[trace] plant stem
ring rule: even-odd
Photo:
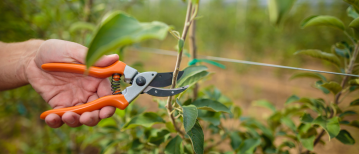
[[[190,37],[189,44],[189,50],[191,54],[191,58],[192,60],[197,58],[197,53],[196,36],[196,20],[194,20],[190,28],[189,37]],[[193,91],[193,100],[196,100],[198,92],[198,83],[195,83]],[[194,14],[196,10],[196,8],[194,8],[192,12]]]
[[[350,62],[348,66],[348,70],[347,68],[346,73],[351,74],[355,64],[355,62],[359,52],[359,42],[358,42],[355,47],[355,49],[352,57],[351,58]],[[341,83],[341,86],[344,90],[344,88],[346,84],[349,79],[349,76],[345,76]],[[339,104],[339,100],[341,95],[342,95],[342,91],[337,94],[336,94],[334,103]]]
[[[319,142],[321,138],[325,133],[325,131],[323,128],[321,132],[315,139],[314,141],[313,148],[318,142],[319,144]],[[308,150],[304,153],[306,154],[310,154],[310,151]]]
[[[353,44],[354,46],[356,44],[353,38],[345,31],[344,33],[350,40]]]
[[[93,4],[93,0],[88,0],[85,2],[84,11],[84,21],[86,22],[90,22],[91,17],[90,19],[90,17],[92,9],[91,11],[91,9]],[[87,30],[85,30],[82,34],[83,39],[82,42],[83,45],[86,45],[86,38]]]
[[[84,13],[84,21],[89,22],[90,22],[90,17],[91,9],[93,4],[93,0],[88,0],[85,2]]]
[[[189,28],[191,24],[191,19],[192,3],[193,2],[189,1],[188,2],[186,17],[185,23],[184,25],[183,32],[181,38],[184,42],[185,41],[187,34]],[[173,115],[174,114],[170,114],[172,111],[173,110],[172,105],[172,96],[169,96],[167,102],[167,106],[166,104],[168,114],[170,117],[170,119],[175,128],[176,131],[180,134],[182,138],[184,138],[185,132],[181,131],[181,130],[176,123],[175,119]],[[172,85],[171,86],[172,89],[175,88],[176,84],[176,80],[178,76],[180,64],[181,64],[183,48],[178,52],[177,59],[175,69],[173,73]]]
[[[208,146],[204,149],[204,153],[205,152],[209,151],[212,147],[216,146],[223,142],[223,140],[221,139],[215,143],[212,144]]]
[[[346,73],[351,74],[354,66],[355,65],[356,57],[358,56],[359,50],[359,42],[358,42],[355,47],[355,49],[352,57],[351,58],[350,62],[346,71]],[[340,97],[349,78],[349,76],[345,76],[341,83],[341,88],[342,86],[343,90],[336,94],[334,102],[337,104],[339,104],[339,101]],[[314,142],[314,146],[318,143],[320,142],[321,137],[325,134],[325,130],[323,128],[321,132],[318,136],[317,136]],[[328,118],[332,118],[334,115],[335,117],[333,110]],[[308,150],[304,153],[308,154],[311,152]]]

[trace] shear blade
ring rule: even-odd
[[[186,85],[188,86],[180,87],[182,88],[170,89],[157,88],[149,86],[143,91],[143,92],[153,96],[162,97],[172,96],[180,93],[187,89],[190,86]]]
[[[166,73],[157,73],[157,74],[150,84],[149,85],[149,86],[156,87],[165,87],[171,85],[172,83],[173,72],[168,72]],[[185,71],[179,71],[179,73],[177,77],[177,82],[180,79],[184,72]]]

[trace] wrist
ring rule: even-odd
[[[28,67],[29,67],[31,62],[35,60],[34,59],[41,45],[44,41],[42,40],[29,40],[25,42],[24,43],[24,48],[25,50],[19,59],[19,64],[20,64],[17,71],[17,74],[19,74],[19,79],[22,83],[27,84],[29,83],[28,78]]]

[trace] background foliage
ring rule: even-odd
[[[197,100],[191,100],[191,89],[184,94],[178,102],[179,108],[183,116],[184,130],[187,132],[204,130],[204,151],[233,152],[250,153],[254,151],[261,153],[295,153],[299,150],[313,150],[318,153],[327,152],[337,153],[334,149],[340,149],[341,153],[355,153],[359,150],[343,143],[353,145],[358,138],[357,129],[358,125],[355,106],[359,104],[355,97],[355,93],[347,96],[339,106],[333,105],[333,95],[341,91],[336,82],[341,81],[341,77],[335,76],[303,73],[290,76],[293,72],[275,69],[265,69],[255,66],[246,66],[226,63],[226,69],[217,68],[203,63],[207,66],[193,66],[189,68],[202,79]],[[352,34],[348,27],[353,18],[347,15],[348,4],[344,2],[323,0],[313,1],[297,0],[291,10],[280,10],[281,16],[273,17],[271,8],[267,9],[267,1],[254,0],[242,1],[222,1],[211,0],[201,2],[197,22],[197,41],[199,54],[227,57],[333,71],[343,71],[348,60],[348,53],[353,52],[354,46],[350,45],[350,39],[341,31],[347,29],[348,33]],[[184,140],[177,136],[171,123],[167,122],[168,118],[165,108],[165,100],[155,100],[151,97],[141,96],[124,111],[118,110],[112,118],[105,119],[97,127],[87,127],[71,128],[64,126],[58,129],[52,129],[39,119],[39,114],[49,108],[37,93],[29,85],[15,90],[0,92],[0,126],[1,148],[4,153],[83,153],[95,152],[116,153],[128,152],[159,153],[166,152],[170,148],[179,148],[191,154],[191,142],[195,144],[191,138]],[[53,38],[69,40],[89,46],[91,39],[104,16],[114,10],[121,10],[143,22],[160,21],[172,26],[178,31],[182,28],[187,4],[179,0],[145,1],[94,1],[76,0],[70,1],[62,0],[46,1],[42,0],[20,1],[3,0],[0,4],[0,40],[5,42],[22,41],[34,38],[47,39]],[[120,54],[123,61],[139,70],[172,71],[175,59],[137,52],[131,49],[112,51]],[[312,15],[329,15],[337,17],[346,24],[334,24],[339,30],[322,27],[309,27],[317,22],[301,22]],[[164,41],[150,40],[134,46],[150,47],[173,50],[178,42],[174,37],[166,37]],[[313,149],[313,143],[321,128],[325,129],[327,133],[320,143],[327,142],[326,145],[320,144]],[[197,115],[200,122],[186,121],[184,116],[196,114],[191,109],[198,110]],[[319,61],[299,55],[303,54],[324,59]],[[203,107],[204,103],[215,104],[216,108]],[[316,79],[304,79],[288,80],[304,76]],[[277,1],[268,0],[269,7]],[[187,68],[185,61],[181,68]],[[315,51],[301,49],[321,49]],[[312,92],[317,87],[319,92]],[[331,114],[338,115],[332,119]],[[353,91],[357,88],[350,88],[349,91]],[[300,86],[307,83],[308,87]],[[184,147],[179,146],[182,141]],[[178,83],[184,85],[184,81]],[[257,106],[268,108],[263,109]]]

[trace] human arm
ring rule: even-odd
[[[61,40],[53,40],[55,39],[41,42],[34,42],[28,41],[17,44],[5,44],[6,51],[11,51],[11,54],[1,50],[0,52],[1,60],[12,59],[4,62],[0,62],[0,70],[5,73],[0,78],[1,81],[9,82],[1,84],[2,90],[6,89],[15,88],[30,83],[32,86],[43,98],[54,109],[74,106],[83,104],[104,96],[111,94],[110,83],[107,78],[96,78],[79,74],[60,72],[46,72],[41,69],[41,65],[47,63],[61,62],[62,63],[75,63],[84,64],[84,60],[87,52],[87,48],[79,44]],[[107,118],[113,115],[115,108],[109,106],[96,111],[86,112],[81,115],[79,115],[73,112],[67,112],[61,117],[55,114],[51,114],[46,117],[45,120],[48,125],[55,128],[59,127],[64,123],[72,127],[76,127],[84,124],[88,126],[94,126],[102,119]],[[118,59],[118,55],[110,55],[100,59],[95,65],[101,67],[107,66],[117,61]],[[26,43],[34,44],[34,48],[30,48]],[[8,81],[16,77],[12,82]],[[2,44],[0,48],[5,45]],[[3,79],[9,77],[9,79]]]

